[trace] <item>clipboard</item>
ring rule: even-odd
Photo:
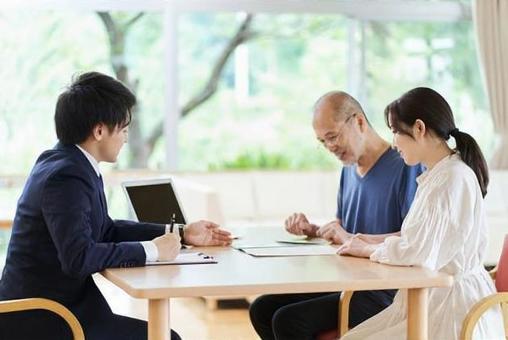
[[[218,261],[212,256],[199,252],[190,252],[186,253],[181,253],[177,256],[175,260],[171,261],[152,261],[146,262],[146,266],[165,265],[176,265],[199,264],[209,264],[218,263]]]

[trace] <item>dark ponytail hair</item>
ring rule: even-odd
[[[415,122],[418,119],[422,120],[427,128],[431,130],[440,138],[447,140],[452,136],[456,141],[456,150],[459,151],[461,159],[473,170],[478,180],[483,197],[487,194],[487,188],[489,181],[488,167],[484,157],[477,143],[473,137],[466,133],[460,131],[455,125],[453,114],[449,105],[441,95],[432,89],[423,87],[418,87],[407,92],[387,106],[384,112],[386,124],[389,126],[391,120],[391,128],[400,133],[413,137],[409,129]]]

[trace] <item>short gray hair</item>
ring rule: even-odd
[[[343,91],[330,91],[319,98],[314,105],[313,109],[314,115],[320,106],[326,103],[332,106],[334,117],[333,115],[334,120],[338,121],[342,120],[346,118],[350,115],[360,112],[365,116],[363,109],[358,101],[353,97],[347,93]]]

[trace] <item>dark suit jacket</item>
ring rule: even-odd
[[[145,252],[139,241],[150,240],[164,233],[164,226],[155,224],[138,223],[127,221],[113,221],[108,215],[102,181],[82,152],[75,145],[63,145],[59,143],[54,148],[43,153],[38,159],[29,177],[19,200],[15,217],[4,270],[0,282],[0,299],[11,299],[31,297],[44,297],[58,301],[79,314],[95,312],[82,310],[83,300],[90,296],[97,296],[97,288],[91,278],[92,274],[111,267],[124,267],[143,266],[146,259]]]

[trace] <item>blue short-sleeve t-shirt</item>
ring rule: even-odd
[[[362,177],[358,174],[356,165],[344,167],[341,174],[340,185],[337,202],[338,206],[337,218],[341,220],[343,227],[350,233],[382,234],[400,231],[402,223],[414,198],[417,186],[416,179],[423,171],[422,165],[407,166],[397,152],[390,147],[378,160],[370,170]]]

